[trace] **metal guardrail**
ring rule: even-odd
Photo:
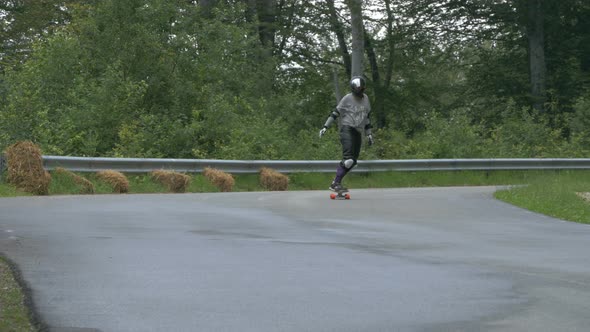
[[[283,173],[312,172],[334,172],[339,160],[303,161],[231,160],[193,159],[154,159],[132,158],[106,158],[43,156],[43,162],[46,170],[52,170],[59,167],[78,172],[95,172],[103,170],[114,170],[126,173],[144,173],[164,169],[188,173],[201,173],[206,166],[230,173],[257,173],[263,167],[268,167]],[[540,158],[536,159],[424,159],[402,160],[367,160],[359,161],[355,171],[360,172],[405,171],[450,171],[473,170],[551,170],[574,169],[590,169],[590,158],[570,159],[557,159]]]

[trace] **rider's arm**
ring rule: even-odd
[[[340,115],[340,113],[336,107],[330,114],[325,123],[323,127],[325,128],[329,128],[332,124]]]

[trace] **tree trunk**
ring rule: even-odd
[[[257,24],[257,30],[252,33],[257,33],[259,38],[261,47],[257,49],[256,56],[260,65],[257,69],[257,74],[260,78],[260,91],[264,93],[273,89],[274,83],[274,72],[275,64],[273,56],[275,46],[277,7],[277,0],[243,0],[246,6],[244,15],[247,22]]]
[[[351,59],[346,42],[343,28],[341,23],[338,18],[334,3],[334,0],[327,0],[326,2],[328,7],[330,18],[330,24],[334,33],[335,33],[337,38],[342,58],[343,63],[348,77],[352,76],[351,75]]]
[[[386,9],[387,17],[387,33],[388,57],[385,66],[385,77],[383,85],[384,89],[388,89],[390,85],[393,73],[394,58],[395,50],[395,45],[393,33],[393,21],[394,17],[391,8],[391,0],[385,0]]]
[[[382,85],[377,58],[370,36],[365,32],[364,36],[365,40],[365,48],[371,69],[371,74],[372,78],[375,101],[373,105],[373,110],[375,115],[376,121],[376,127],[381,128],[385,127],[386,123],[386,118],[383,97],[385,90]]]
[[[544,40],[544,16],[542,0],[532,0],[527,3],[528,16],[527,33],[529,53],[529,65],[532,103],[534,108],[540,111],[544,111],[544,104],[546,100],[546,66]]]
[[[352,57],[351,72],[352,76],[363,76],[364,71],[363,64],[364,38],[364,32],[362,12],[362,0],[349,0],[349,6],[351,14],[352,42]]]
[[[257,0],[257,9],[259,24],[259,30],[260,40],[263,46],[263,47],[271,49],[274,46],[276,30],[276,0]]]

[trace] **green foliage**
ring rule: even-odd
[[[567,123],[571,133],[568,144],[564,146],[564,155],[572,157],[583,158],[587,158],[590,154],[590,90],[578,99],[574,105],[574,111],[572,114],[568,114],[567,119]]]
[[[436,113],[426,114],[424,118],[425,126],[425,131],[417,135],[414,141],[414,155],[418,158],[474,158],[481,157],[482,151],[483,140],[480,126],[472,124],[469,114],[469,109],[459,109],[453,111],[449,118],[444,118]]]
[[[503,158],[531,158],[554,157],[559,155],[559,147],[562,142],[561,132],[551,129],[544,117],[537,112],[526,108],[517,108],[513,103],[509,103],[501,116],[503,120],[500,125],[492,130],[489,144],[488,151],[491,156]]]
[[[335,128],[321,141],[316,133],[335,104],[333,83],[335,67],[341,93],[347,92],[346,70],[339,65],[342,57],[326,12],[320,7],[311,8],[298,2],[277,8],[274,45],[261,43],[261,26],[272,21],[261,17],[246,3],[218,3],[203,15],[200,4],[191,1],[139,0],[124,1],[109,0],[96,2],[78,1],[33,3],[24,1],[20,10],[10,10],[6,17],[15,17],[19,22],[0,18],[2,36],[19,37],[17,44],[0,44],[0,149],[25,138],[40,144],[45,154],[92,156],[252,159],[340,159],[341,150]],[[548,101],[545,113],[530,112],[530,82],[524,17],[526,2],[458,2],[433,5],[409,2],[395,6],[395,20],[384,4],[374,4],[384,15],[365,24],[375,62],[368,64],[366,74],[374,115],[376,146],[363,150],[362,159],[514,157],[586,157],[590,149],[588,91],[588,6],[551,3],[545,17]],[[457,28],[459,22],[473,22],[473,26]],[[348,37],[350,32],[345,24],[342,32]],[[426,25],[408,23],[415,22],[431,22]]]
[[[291,138],[292,142],[289,147],[288,159],[297,160],[338,160],[342,158],[342,149],[340,143],[338,127],[334,126],[329,129],[322,139],[318,138],[319,128],[317,129],[302,130],[295,136]]]

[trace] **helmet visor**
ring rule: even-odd
[[[356,93],[360,93],[364,92],[365,88],[365,82],[362,78],[358,77],[354,77],[350,82],[352,91]]]

